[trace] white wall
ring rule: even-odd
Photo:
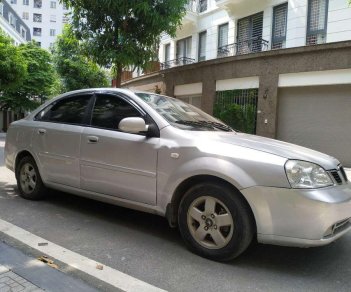
[[[287,48],[292,47],[304,46],[306,43],[306,38],[307,16],[307,0],[290,0],[288,4],[288,14],[287,29],[286,46]]]
[[[351,6],[347,4],[348,0],[329,0],[328,26],[327,31],[327,42],[334,42],[347,40],[351,40]]]

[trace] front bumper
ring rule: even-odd
[[[242,190],[243,195],[245,196],[251,207],[256,220],[258,241],[262,243],[290,246],[306,247],[326,245],[342,236],[351,229],[351,183],[349,182],[342,185],[325,188],[308,190],[309,189],[289,189],[269,187],[254,187]]]

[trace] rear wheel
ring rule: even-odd
[[[183,238],[192,251],[204,257],[220,261],[225,261],[230,260],[240,255],[248,247],[252,240],[255,230],[251,211],[246,201],[233,189],[225,185],[221,185],[206,183],[202,183],[191,188],[184,196],[181,202],[178,214],[179,227]]]
[[[16,178],[20,196],[26,199],[33,200],[38,200],[44,198],[46,193],[46,189],[42,181],[36,164],[33,158],[29,156],[24,156],[19,162],[16,168]]]

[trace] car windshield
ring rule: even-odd
[[[222,122],[207,114],[201,110],[194,106],[186,103],[178,99],[173,98],[161,95],[149,93],[144,93],[139,92],[134,93],[154,109],[173,126],[182,129],[186,130],[205,131],[234,131],[233,129]]]

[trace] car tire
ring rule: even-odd
[[[43,183],[37,166],[34,160],[31,156],[24,156],[19,162],[16,168],[16,179],[20,197],[30,200],[39,200],[44,198],[47,194],[47,190]]]
[[[256,230],[252,212],[248,204],[238,191],[231,187],[225,184],[203,183],[194,186],[187,191],[181,201],[178,213],[178,222],[180,231],[183,238],[190,250],[203,257],[218,261],[228,261],[237,257],[246,250],[251,243]]]

